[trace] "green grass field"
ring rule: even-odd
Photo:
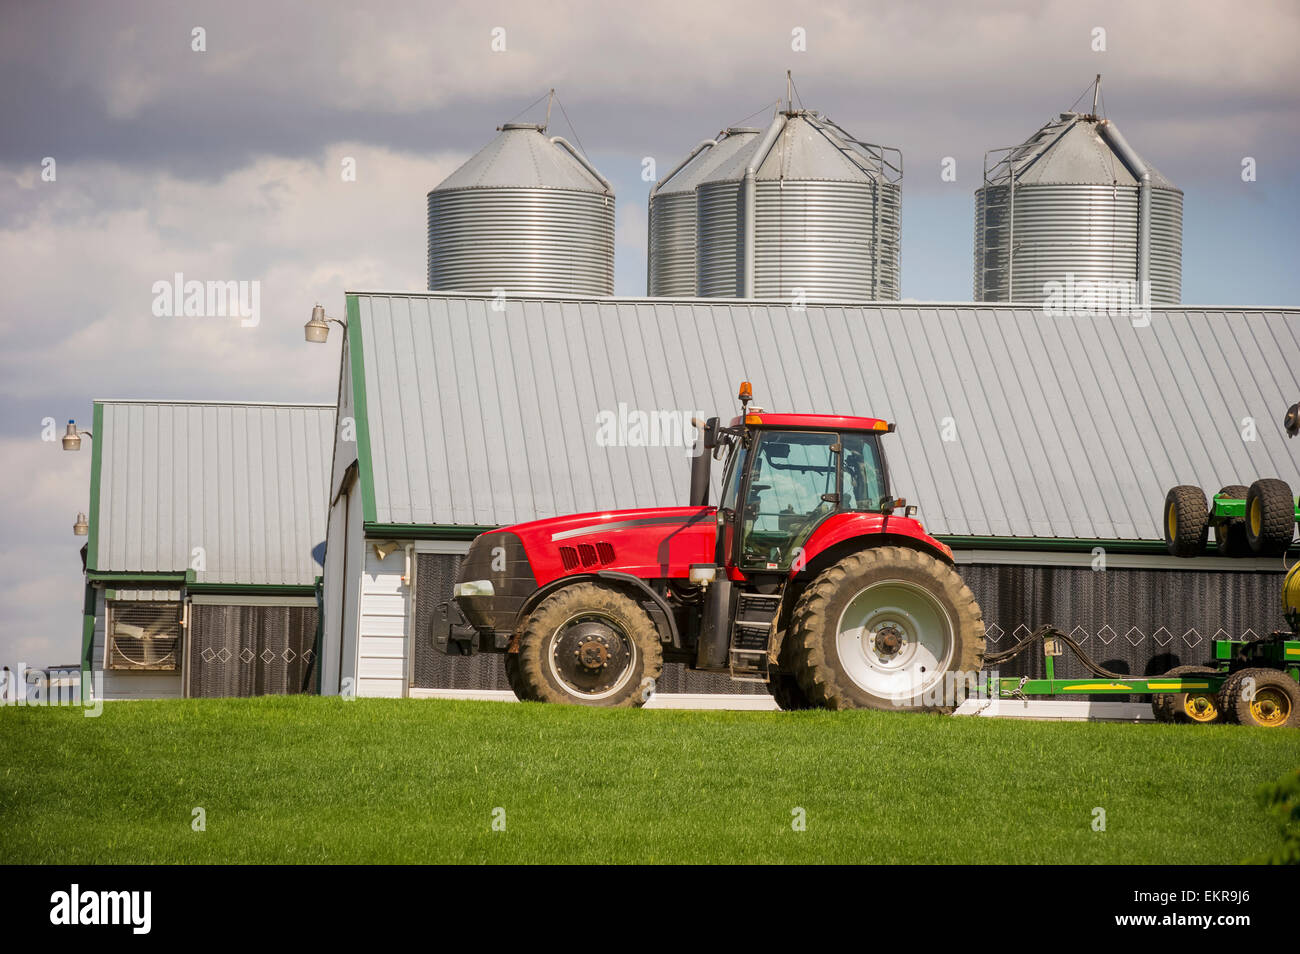
[[[318,862],[899,862],[1233,863],[1261,855],[1279,838],[1254,796],[1257,786],[1300,764],[1300,733],[1231,727],[1050,723],[869,712],[836,713],[600,711],[532,704],[301,697],[108,704],[98,719],[74,709],[0,709],[0,842],[5,862],[61,863]],[[196,806],[206,813],[206,831],[191,830]],[[1106,831],[1093,831],[1094,808],[1105,809]],[[792,830],[795,808],[806,812],[806,831]],[[492,830],[495,809],[504,809],[505,831]]]

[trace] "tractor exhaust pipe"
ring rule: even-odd
[[[715,446],[719,419],[715,417],[705,422],[693,417],[692,422],[698,433],[691,462],[691,470],[689,496],[689,505],[695,507],[703,507],[708,505],[711,474],[711,456]]]

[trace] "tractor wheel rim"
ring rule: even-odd
[[[636,644],[626,633],[619,622],[607,614],[585,610],[573,615],[561,623],[552,634],[545,653],[551,675],[560,687],[574,698],[595,701],[611,697],[624,688],[633,675],[638,657]]]
[[[1211,722],[1216,720],[1219,713],[1214,695],[1198,694],[1187,694],[1184,701],[1183,708],[1186,715],[1195,722]]]
[[[1272,687],[1266,687],[1258,690],[1250,703],[1250,710],[1253,721],[1262,726],[1273,727],[1286,725],[1291,713],[1291,701],[1286,693]]]
[[[1256,537],[1260,536],[1262,525],[1262,516],[1260,502],[1258,497],[1251,502],[1249,514],[1249,518],[1252,534]]]
[[[1173,540],[1177,538],[1177,522],[1176,507],[1170,506],[1167,512],[1167,527],[1169,539]]]
[[[840,616],[836,636],[836,651],[843,671],[854,684],[871,695],[900,702],[912,700],[942,680],[955,653],[955,630],[949,613],[928,590],[915,584],[899,580],[887,580],[867,586],[851,599]]]

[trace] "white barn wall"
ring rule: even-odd
[[[360,585],[359,641],[357,667],[357,695],[376,697],[400,697],[407,695],[408,677],[409,625],[412,589],[403,578],[407,570],[407,555],[405,543],[381,561],[371,544],[377,541],[367,540],[364,545],[365,566]]]

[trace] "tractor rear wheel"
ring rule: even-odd
[[[520,634],[517,696],[533,700],[605,707],[639,707],[650,697],[650,691],[662,673],[662,647],[656,626],[639,602],[620,590],[596,583],[584,582],[567,586],[547,597],[529,614]]]
[[[1237,671],[1227,680],[1222,691],[1224,707],[1231,719],[1239,724],[1267,728],[1291,727],[1300,729],[1300,686],[1286,673],[1280,670],[1254,668]]]
[[[1294,501],[1290,487],[1283,481],[1272,477],[1255,481],[1248,490],[1246,500],[1245,532],[1251,551],[1260,556],[1277,556],[1282,554],[1291,543],[1295,527]]]
[[[1170,554],[1179,557],[1192,557],[1200,555],[1204,551],[1208,530],[1208,507],[1204,492],[1197,486],[1181,485],[1173,488],[1167,494],[1164,510],[1165,541]]]
[[[813,707],[809,699],[799,685],[797,677],[789,673],[772,673],[767,684],[769,692],[781,710],[786,711],[796,711],[807,710]]]
[[[909,708],[926,711],[951,711],[956,703],[952,673],[972,688],[981,668],[985,631],[982,614],[974,596],[953,567],[922,551],[905,547],[886,546],[853,553],[821,572],[803,591],[793,611],[789,636],[798,684],[812,705],[824,708]]]
[[[1152,709],[1157,722],[1208,723],[1225,721],[1222,700],[1217,692],[1190,690],[1185,692],[1156,694],[1152,698]],[[1179,677],[1199,675],[1217,675],[1220,671],[1212,667],[1193,665],[1175,667],[1164,676]]]
[[[1226,557],[1242,557],[1251,555],[1251,549],[1245,533],[1245,517],[1229,517],[1214,525],[1214,533],[1216,548],[1219,554]],[[1235,500],[1245,500],[1248,494],[1248,488],[1243,485],[1230,485],[1221,489],[1216,496],[1226,496]]]

